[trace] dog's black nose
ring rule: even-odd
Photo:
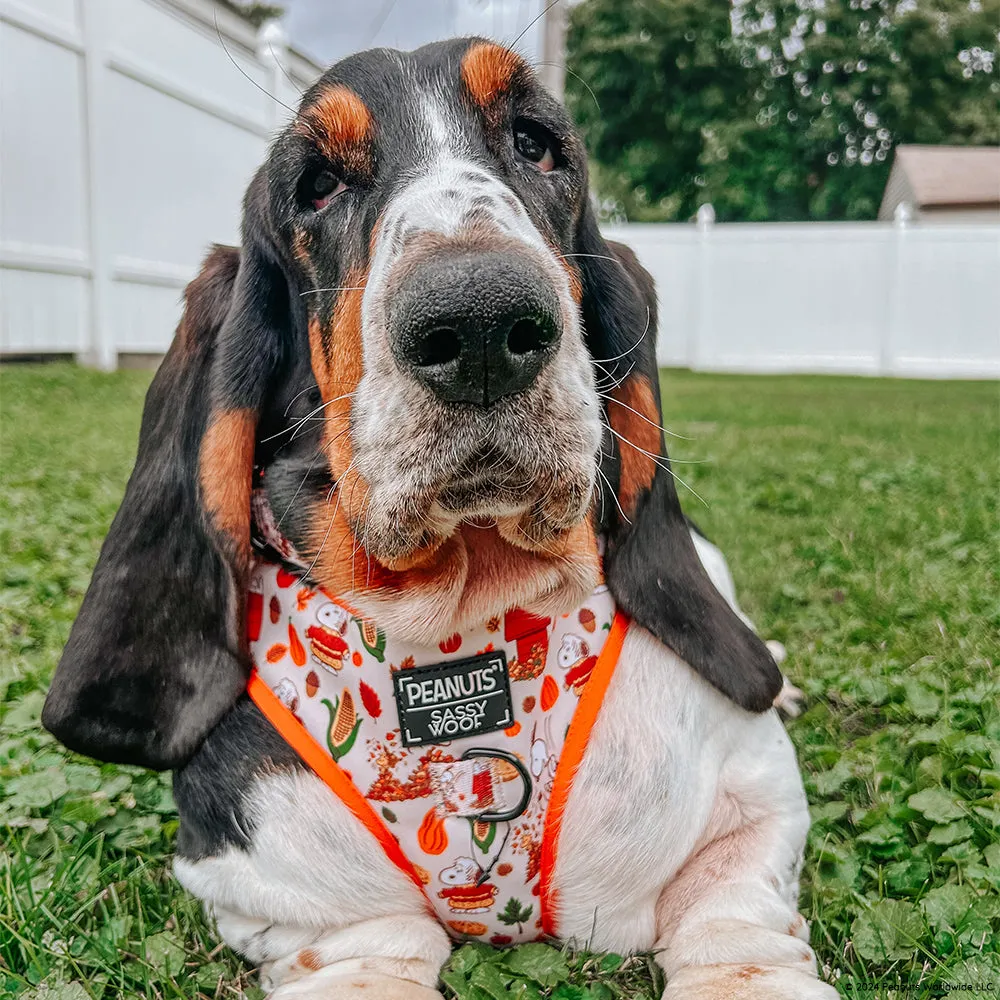
[[[487,407],[501,398],[528,388],[556,351],[561,333],[561,310],[555,288],[542,269],[530,257],[507,250],[465,250],[441,250],[407,270],[396,288],[390,291],[389,330],[393,352],[399,364],[444,401],[474,403]]]

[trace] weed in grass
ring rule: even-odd
[[[688,508],[730,559],[743,603],[765,634],[789,647],[788,673],[809,693],[809,709],[791,725],[813,813],[803,886],[803,906],[824,971],[846,999],[936,996],[955,984],[1000,982],[1000,611],[997,551],[998,414],[995,384],[896,382],[839,378],[752,378],[668,372],[663,379],[666,426],[691,440],[670,439],[674,457],[709,461],[685,467],[684,479],[710,503],[707,510],[680,490]],[[37,727],[42,698],[131,466],[147,372],[102,374],[55,365],[0,369],[0,995],[30,1000],[108,1000],[119,997],[261,997],[251,970],[218,944],[195,903],[171,880],[168,864],[177,822],[166,776],[92,762],[66,752]],[[540,945],[497,952],[472,945],[457,949],[445,974],[445,994],[465,1000],[513,996],[562,1000],[657,1000],[663,981],[649,956],[567,954]]]

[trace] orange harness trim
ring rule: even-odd
[[[623,612],[617,610],[607,639],[593,671],[584,688],[571,722],[556,770],[544,821],[540,865],[540,912],[544,933],[557,938],[557,924],[555,914],[557,903],[552,884],[563,817],[573,781],[583,758],[593,728],[618,661],[625,636],[629,626],[629,620]]]
[[[540,914],[543,932],[557,938],[556,899],[552,884],[563,817],[574,778],[581,763],[617,663],[629,625],[629,618],[617,610],[607,638],[574,712],[556,769],[544,821],[539,874]],[[247,685],[248,694],[263,714],[300,757],[347,807],[376,839],[391,862],[408,877],[427,899],[423,882],[396,839],[349,776],[275,694],[254,669]]]
[[[423,883],[396,840],[349,777],[279,699],[254,670],[251,674],[247,689],[249,696],[278,732],[300,757],[363,824],[377,840],[390,860],[424,893]]]

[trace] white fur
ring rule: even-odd
[[[754,624],[741,608],[737,600],[734,580],[726,559],[720,549],[697,532],[692,530],[690,534],[696,551],[707,574],[717,589],[740,619],[750,628],[756,631]]]

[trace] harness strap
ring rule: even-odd
[[[422,881],[397,841],[347,774],[320,745],[260,677],[257,671],[252,670],[247,689],[249,696],[278,732],[300,757],[363,824],[377,840],[387,856],[417,887],[426,898]]]
[[[622,611],[616,611],[609,633],[595,666],[583,690],[569,727],[555,774],[544,821],[540,863],[540,911],[543,932],[557,938],[556,910],[558,903],[552,884],[563,817],[574,778],[583,758],[594,725],[597,719],[608,687],[614,672],[629,625],[629,619]]]
[[[556,770],[543,826],[539,881],[540,911],[543,932],[557,938],[556,908],[558,903],[552,885],[562,821],[574,778],[581,763],[619,657],[630,619],[622,612],[617,610],[606,640],[591,674],[584,687],[570,724]],[[288,744],[374,836],[391,862],[412,880],[430,905],[421,879],[395,838],[348,775],[332,758],[253,669],[247,687],[248,695]]]

